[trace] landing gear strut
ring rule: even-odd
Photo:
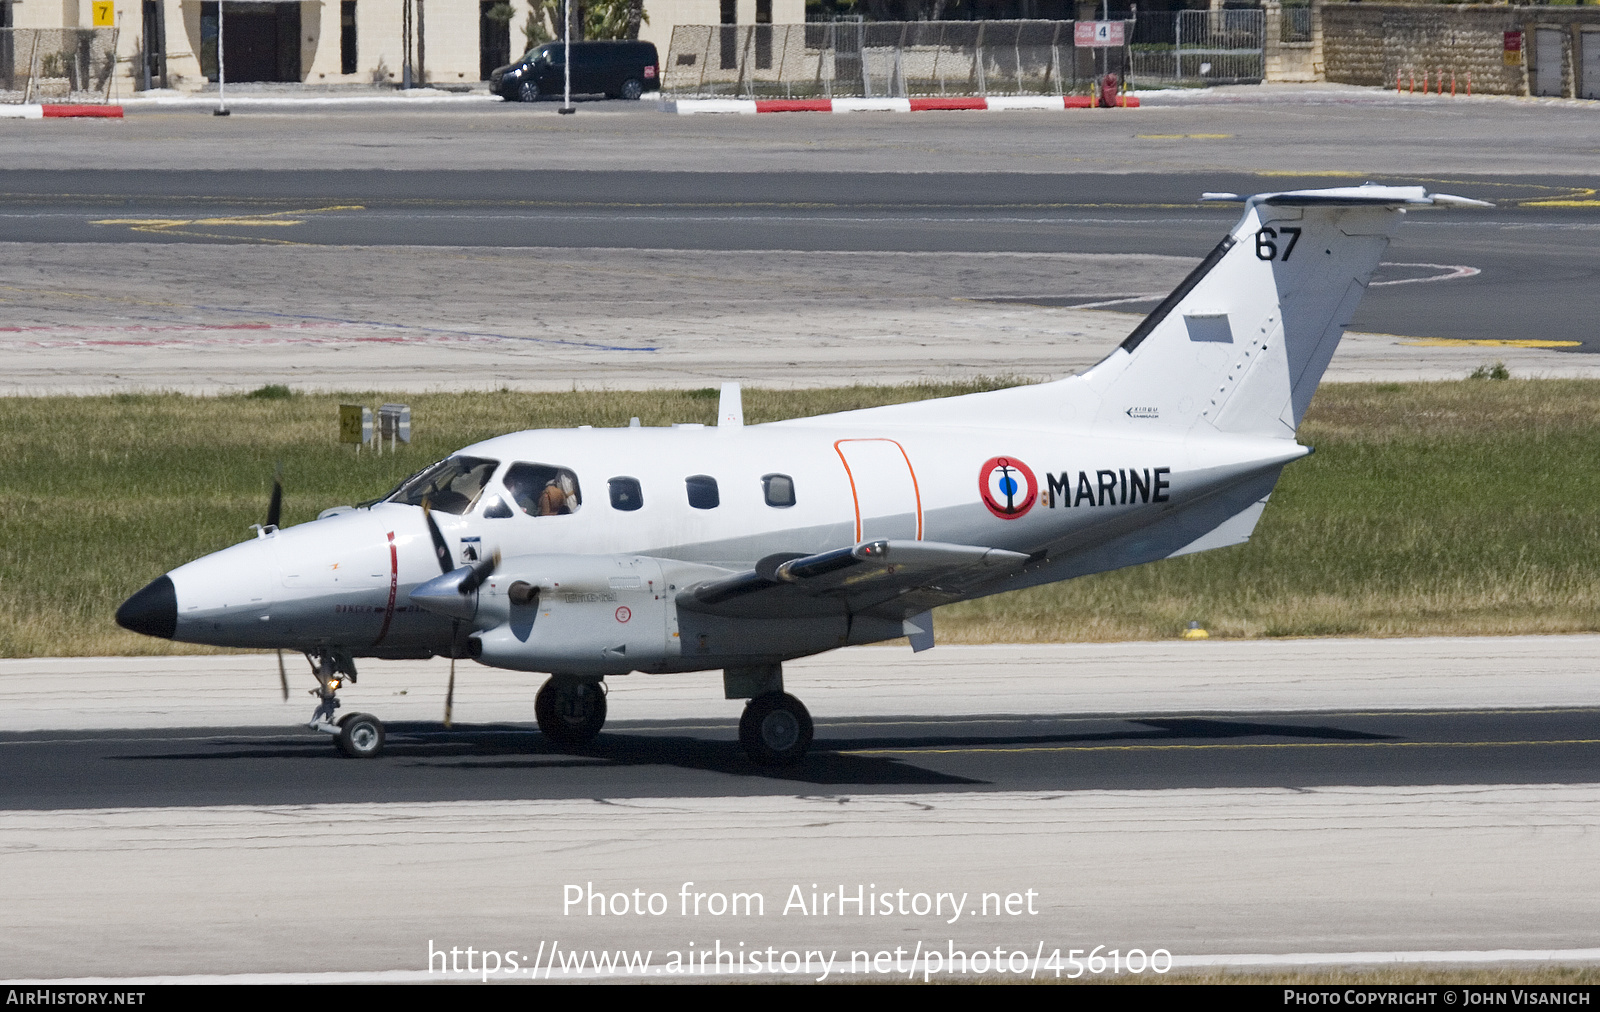
[[[336,720],[335,713],[341,704],[336,694],[346,678],[356,682],[356,673],[352,659],[345,655],[334,653],[321,653],[313,661],[313,672],[319,687],[311,692],[319,700],[308,727],[333,735],[337,746],[344,755],[353,758],[370,758],[379,755],[385,743],[385,731],[382,722],[370,714],[352,713]]]
[[[607,714],[606,696],[601,681],[553,674],[540,689],[535,699],[535,714],[541,732],[558,746],[569,748],[582,747],[592,741],[603,727]]]

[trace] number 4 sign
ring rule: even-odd
[[[1125,43],[1125,21],[1098,21],[1090,22],[1080,21],[1074,23],[1074,44],[1078,47],[1122,47]]]

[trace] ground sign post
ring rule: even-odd
[[[1074,23],[1074,43],[1077,48],[1118,48],[1125,45],[1125,21],[1079,21]]]

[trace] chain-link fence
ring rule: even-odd
[[[663,92],[669,96],[822,97],[992,96],[1069,93],[1088,88],[1096,76],[1107,71],[1126,76],[1128,55],[1124,48],[1075,48],[1072,21],[825,22],[773,25],[679,25],[674,28],[663,78]]]
[[[1173,43],[1134,46],[1132,78],[1140,81],[1191,84],[1260,83],[1264,77],[1265,12],[1260,9],[1235,9],[1231,10],[1184,10],[1175,14]]]
[[[37,28],[0,28],[0,103],[41,103],[102,104],[108,101],[116,68],[116,28],[68,29]]]

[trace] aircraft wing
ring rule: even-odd
[[[878,540],[817,554],[779,554],[762,559],[752,570],[700,583],[678,593],[679,608],[732,617],[779,617],[873,611],[898,617],[927,609],[926,598],[953,599],[966,585],[988,581],[1020,568],[1034,557],[1027,554],[988,547],[905,540]],[[915,600],[916,605],[898,609],[890,603],[900,599]]]

